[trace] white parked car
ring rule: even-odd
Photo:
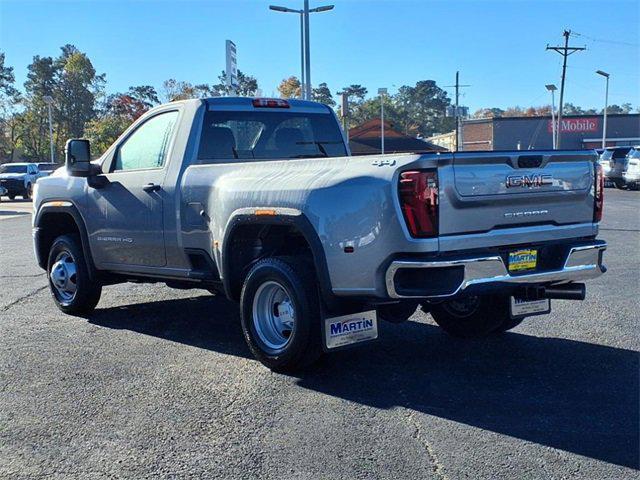
[[[5,194],[12,200],[19,194],[24,199],[30,199],[35,183],[39,177],[39,171],[36,163],[7,163],[0,166],[0,186],[9,191]]]

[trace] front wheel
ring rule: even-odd
[[[80,240],[77,235],[63,235],[55,239],[50,249],[48,260],[48,266],[47,271],[50,289],[55,302],[58,308],[65,313],[73,315],[85,315],[93,311],[101,296],[101,284],[91,281],[88,271],[88,266],[81,245]]]
[[[515,327],[521,322],[522,318],[515,320],[511,319],[509,312],[509,297],[502,295],[491,295],[473,296],[469,295],[435,304],[428,305],[430,312],[435,322],[450,335],[463,338],[477,338],[486,336],[493,333],[503,332]]]
[[[626,189],[626,185],[624,181],[620,179],[614,179],[613,182],[615,188],[620,189]]]
[[[246,341],[253,355],[262,363],[269,368],[276,371],[294,371],[305,367],[316,361],[322,355],[321,338],[320,306],[318,290],[313,268],[303,262],[296,259],[267,258],[256,263],[251,269],[245,279],[240,299],[242,329]]]
[[[25,192],[22,196],[24,200],[28,200],[31,199],[32,195],[32,184],[28,184],[26,188]]]

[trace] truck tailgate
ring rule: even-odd
[[[593,189],[595,176],[594,167],[595,153],[575,151],[545,152],[519,152],[456,153],[453,158],[451,170],[454,178],[444,185],[444,194],[440,206],[440,235],[454,235],[489,232],[496,230],[538,225],[558,226],[593,222],[594,209]]]

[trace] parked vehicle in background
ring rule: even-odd
[[[626,157],[626,166],[623,175],[623,179],[627,188],[634,190],[640,189],[640,146],[636,146],[630,150]]]
[[[39,172],[39,178],[42,178],[50,175],[57,169],[61,167],[62,167],[62,165],[57,163],[45,162],[47,163],[38,163],[37,165]]]
[[[223,97],[176,102],[156,107],[138,119],[98,160],[92,163],[88,140],[68,140],[66,169],[39,181],[34,202],[33,238],[38,265],[46,270],[53,299],[63,313],[86,314],[97,305],[103,285],[124,282],[163,282],[172,287],[208,289],[240,303],[241,329],[253,355],[274,370],[291,370],[313,363],[322,353],[378,338],[377,319],[404,322],[421,306],[449,334],[462,337],[478,337],[511,330],[529,316],[550,313],[550,299],[583,300],[586,286],[581,281],[604,274],[603,255],[607,243],[596,238],[603,209],[602,175],[593,151],[522,151],[401,154],[352,157],[334,112],[324,104],[298,100]]]
[[[621,189],[625,188],[625,182],[623,178],[623,173],[625,169],[626,161],[626,156],[633,146],[617,146],[615,147],[607,147],[600,157],[599,162],[601,164],[605,178],[605,182],[609,181],[617,188]]]
[[[39,177],[39,171],[36,163],[8,163],[0,165],[0,186],[4,187],[7,191],[7,196],[13,200],[17,196],[21,196],[25,199],[30,199],[32,195],[33,187]]]

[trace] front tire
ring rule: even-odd
[[[82,316],[92,312],[100,299],[101,293],[101,285],[90,280],[88,265],[82,249],[79,237],[75,235],[63,235],[55,239],[49,251],[47,274],[51,293],[58,308],[63,312],[67,314]]]
[[[626,185],[624,181],[619,179],[614,179],[613,182],[615,188],[622,190],[626,189]]]
[[[240,299],[242,329],[246,341],[253,355],[263,364],[274,371],[288,372],[298,370],[314,363],[322,355],[321,338],[321,320],[319,296],[316,279],[311,266],[297,259],[266,258],[260,261],[251,268],[244,282]]]
[[[26,188],[25,192],[22,196],[23,200],[27,200],[31,199],[32,195],[32,184],[28,184]]]
[[[509,297],[501,295],[484,295],[482,296],[465,296],[435,304],[429,305],[430,313],[437,324],[450,335],[461,338],[480,338],[495,333],[502,332],[516,327],[523,319],[512,320],[509,313]]]

